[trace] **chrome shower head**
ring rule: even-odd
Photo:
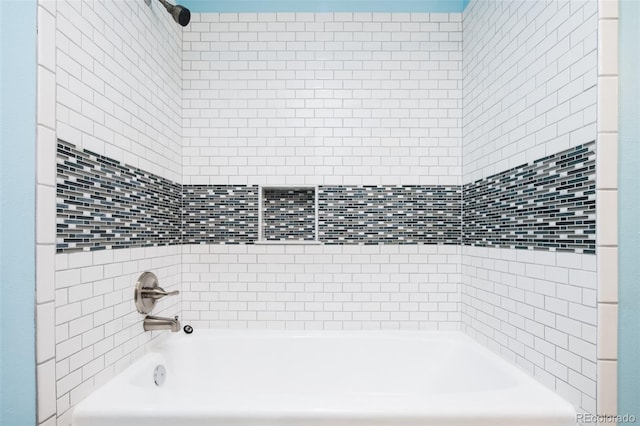
[[[181,26],[185,26],[189,24],[190,18],[190,11],[186,7],[179,5],[172,5],[165,0],[159,0],[160,2],[172,16],[175,22],[179,23]]]

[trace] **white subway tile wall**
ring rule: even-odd
[[[159,272],[164,285],[175,286],[180,282],[180,247],[156,248],[55,255],[55,230],[51,228],[56,212],[55,146],[57,138],[68,139],[78,146],[179,182],[182,171],[182,132],[181,31],[161,5],[154,3],[149,8],[144,2],[39,0],[38,25],[37,252],[37,337],[38,423],[45,425],[70,425],[71,406],[142,353],[151,336],[142,333],[141,318],[133,308],[131,291],[138,274],[146,268]],[[160,308],[168,315],[179,314],[180,300],[175,300]]]
[[[596,140],[598,11],[597,0],[511,1],[488,0],[471,2],[463,14],[463,182],[470,182],[566,149]],[[566,398],[580,410],[596,413],[597,276],[595,255],[470,247],[464,247],[462,259],[462,318],[465,331],[534,375]],[[598,216],[598,227],[603,225]]]
[[[182,309],[185,321],[196,327],[216,328],[323,329],[403,329],[458,330],[460,323],[460,246],[438,245],[184,245],[183,250],[183,286]]]
[[[70,143],[175,181],[180,181],[182,145],[181,106],[182,93],[181,76],[181,27],[175,24],[160,3],[154,1],[149,8],[143,1],[89,1],[61,0],[56,2],[56,60],[57,103],[56,107],[57,137]]]
[[[462,90],[462,26],[460,13],[207,13],[195,15],[183,34],[183,121],[184,135],[183,184],[342,185],[460,184],[460,153]]]
[[[596,348],[597,310],[596,299],[597,279],[595,255],[463,246],[462,251],[462,318],[464,331],[531,374],[566,398],[575,405],[591,413],[596,413]]]
[[[81,400],[89,393],[129,365],[135,359],[144,353],[150,340],[161,333],[148,333],[143,331],[142,322],[143,316],[136,311],[133,300],[133,289],[140,274],[145,271],[153,271],[158,277],[160,285],[167,291],[180,290],[182,277],[181,256],[182,250],[180,246],[162,246],[64,254],[56,254],[55,293],[55,336],[55,405],[59,426],[71,424],[70,408]],[[180,296],[161,299],[154,310],[154,315],[169,316],[180,315]]]
[[[471,2],[464,12],[463,53],[463,182],[470,182],[596,139],[597,59],[597,35],[598,21],[596,0],[512,1],[488,0]]]

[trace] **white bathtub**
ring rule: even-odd
[[[311,426],[330,425],[353,426],[392,426],[415,425],[444,426],[564,426],[575,425],[576,414],[572,406],[525,374],[462,334],[435,332],[305,332],[197,331],[191,335],[177,334],[169,336],[148,354],[75,407],[74,426]],[[159,363],[166,367],[166,382],[161,386],[154,385],[153,370]]]

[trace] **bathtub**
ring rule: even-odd
[[[342,332],[196,331],[192,335],[174,334],[157,343],[150,352],[76,406],[73,415],[73,426],[314,426],[329,425],[352,426],[392,426],[415,425],[444,426],[567,426],[576,424],[576,414],[572,406],[560,397],[463,334],[438,332]],[[160,387],[154,383],[154,370],[159,364],[165,368],[165,381]]]

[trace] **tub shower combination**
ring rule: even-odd
[[[576,413],[570,404],[465,335],[456,332],[360,331],[315,332],[204,330],[196,332],[188,325],[181,334],[178,319],[149,316],[159,299],[179,293],[163,291],[154,272],[144,272],[135,284],[134,299],[139,313],[147,315],[142,323],[145,330],[170,330],[174,333],[155,340],[152,351],[75,407],[74,426],[241,426],[276,425],[285,426],[330,425],[358,426],[447,425],[481,426],[574,426]]]
[[[149,315],[159,299],[179,293],[162,290],[154,273],[144,272],[136,284],[134,300],[139,313],[146,315],[142,322],[144,330],[173,330],[153,340],[151,352],[76,406],[73,413],[74,426],[164,426],[351,425],[567,426],[575,424],[576,412],[572,405],[461,332],[293,332],[211,331],[200,329],[188,334],[180,333],[180,319]],[[322,233],[327,229],[340,229],[346,238],[362,244],[362,239],[372,239],[377,244],[385,244],[382,230],[375,229],[369,234],[349,228],[348,223],[326,225],[360,208],[358,203],[381,203],[377,211],[396,220],[416,220],[405,214],[410,207],[446,229],[431,236],[435,225],[428,223],[405,225],[414,232],[411,242],[459,243],[460,202],[466,201],[464,238],[480,238],[487,244],[499,244],[502,240],[539,248],[572,246],[589,253],[592,249],[592,202],[593,143],[576,147],[461,188],[392,187],[264,189],[241,187],[219,189],[225,194],[217,203],[236,203],[242,207],[264,203],[260,215],[265,224],[259,235],[281,237],[290,227],[269,226],[269,219],[279,224],[291,220],[286,207],[290,201],[303,207],[292,209],[304,219],[292,236],[297,243],[334,244],[333,234]],[[60,142],[61,173],[87,173],[89,165],[101,173],[114,173],[114,163]],[[519,236],[512,224],[534,211],[541,216],[554,215],[547,202],[553,185],[563,191],[561,201],[571,213],[557,216],[558,227],[566,220],[575,224],[556,234],[542,219],[529,222],[531,230]],[[205,197],[195,197],[197,188],[175,186],[170,196],[180,201],[180,191],[206,204],[217,195],[207,188]],[[503,228],[495,228],[483,214],[491,207],[501,215],[515,217]],[[255,234],[242,228],[240,237],[256,246]],[[510,199],[517,199],[529,209],[512,210]],[[146,176],[147,188],[164,183]],[[73,241],[69,244],[101,244],[100,240]],[[162,236],[161,223],[149,232]],[[122,170],[115,177],[120,180],[128,171]],[[406,199],[414,200],[410,206],[402,201]],[[546,238],[535,237],[537,232],[545,234]],[[422,205],[433,209],[425,213]],[[171,208],[171,198],[164,208]],[[71,177],[69,188],[76,183]],[[360,214],[370,215],[365,208]]]
[[[56,10],[61,68],[56,80],[59,110],[56,152],[55,337],[53,400],[42,424],[99,426],[575,426],[577,412],[596,412],[597,287],[596,282],[596,165],[594,72],[596,28],[589,2],[574,2],[563,11],[576,14],[571,53],[559,53],[565,41],[548,40],[529,50],[528,42],[559,22],[542,25],[513,3],[471,1],[467,13],[195,14],[160,0],[176,22],[188,28],[168,33],[153,9],[130,13],[135,2],[115,2],[127,20],[143,18],[152,23],[141,27],[166,36],[159,52],[126,50],[133,62],[111,67],[117,72],[144,62],[150,71],[168,58],[172,73],[140,81],[118,95],[95,132],[108,125],[129,93],[153,98],[140,118],[126,115],[125,137],[108,142],[73,131],[77,113],[89,100],[66,105],[86,70],[75,66],[74,33],[77,1]],[[522,45],[494,48],[493,22],[501,22]],[[560,16],[554,2],[531,2],[531,15]],[[552,54],[578,61],[570,69]],[[575,100],[562,100],[561,92],[578,91]],[[80,2],[82,14],[101,2]],[[153,139],[167,130],[161,122],[172,128],[159,144]],[[548,134],[575,124],[571,134]],[[97,35],[105,26],[100,19],[91,30]],[[514,56],[493,58],[496,50]],[[461,43],[465,30],[473,43]],[[132,295],[129,286],[141,272]],[[130,133],[131,122],[144,128]]]

